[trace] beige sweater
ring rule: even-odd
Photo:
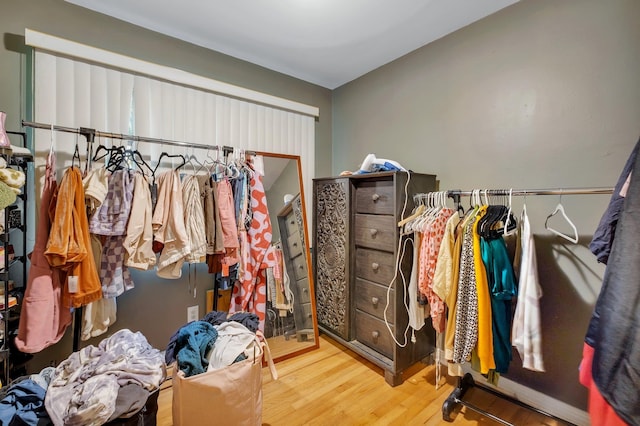
[[[182,198],[182,186],[177,171],[171,170],[158,175],[158,199],[152,219],[152,226],[155,240],[164,245],[157,264],[157,275],[162,278],[177,279],[181,277],[181,269],[186,257],[191,252],[184,221],[184,210]]]

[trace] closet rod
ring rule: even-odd
[[[612,187],[588,187],[584,188],[569,188],[565,189],[561,188],[551,189],[490,189],[486,190],[488,195],[509,195],[516,196],[539,195],[578,195],[582,194],[586,195],[599,194],[610,194],[614,191]],[[461,196],[471,196],[474,191],[450,190],[446,192],[448,197]],[[484,189],[478,189],[481,195],[484,195],[485,191]]]
[[[185,147],[191,147],[210,150],[218,150],[222,149],[225,152],[232,152],[234,148],[227,146],[220,147],[216,145],[210,145],[179,141],[123,134],[98,131],[94,129],[81,127],[82,128],[74,128],[27,121],[22,120],[22,126],[48,130],[52,129],[56,131],[78,134],[85,136],[87,140],[93,142],[95,136],[99,137],[115,139],[128,140],[139,142],[144,142]],[[245,150],[245,153],[253,155],[253,151]]]

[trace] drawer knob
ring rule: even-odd
[[[304,265],[301,264],[297,267],[301,270],[305,269],[304,268]]]
[[[377,202],[379,200],[380,196],[379,194],[375,193],[372,196],[372,198],[373,202]]]
[[[373,228],[372,229],[371,227],[370,232],[371,237],[375,237],[377,235],[378,231],[377,229]]]
[[[371,300],[373,306],[376,307],[377,307],[378,303],[379,303],[379,299],[376,297],[372,297]]]
[[[371,266],[374,271],[377,271],[379,268],[379,264],[375,262],[373,262]]]
[[[372,339],[375,341],[377,341],[379,337],[379,333],[378,331],[374,331],[370,334],[372,335]]]
[[[297,242],[295,242],[291,245],[293,245],[293,247],[297,247],[298,243],[297,245]]]

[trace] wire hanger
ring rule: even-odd
[[[545,228],[554,234],[574,243],[578,243],[578,232],[576,227],[567,215],[562,204],[562,194],[561,192],[559,202],[555,209],[551,214],[547,216],[545,223]],[[562,218],[570,225],[574,232],[574,236],[567,235],[553,228],[549,224],[549,219],[556,215],[556,214],[560,213]]]

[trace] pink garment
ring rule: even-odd
[[[266,270],[267,265],[263,263],[269,250],[272,237],[272,229],[264,190],[261,176],[255,171],[250,179],[250,196],[252,216],[250,228],[246,234],[246,250],[242,251],[246,257],[242,259],[243,267],[241,274],[233,289],[230,306],[229,313],[244,311],[255,313],[260,319],[259,329],[264,332],[264,323],[266,315]],[[269,259],[275,260],[275,256],[270,256]]]
[[[243,235],[239,235],[235,215],[233,195],[231,185],[226,179],[217,183],[216,191],[217,189],[216,205],[219,216],[223,237],[224,255],[221,260],[223,267],[223,276],[228,276],[228,268],[240,261],[240,256],[239,249],[241,246],[239,239],[246,237]]]
[[[29,271],[17,336],[15,340],[16,347],[21,351],[27,353],[36,353],[51,345],[55,344],[61,339],[71,322],[71,310],[63,307],[61,301],[61,284],[60,271],[50,266],[48,261],[44,255],[51,223],[49,211],[57,186],[55,178],[55,155],[50,152],[46,163],[45,180],[42,194],[34,249],[30,257],[31,264]]]
[[[451,209],[446,208],[441,210],[437,216],[422,234],[422,239],[420,247],[420,256],[418,282],[420,292],[428,301],[433,327],[437,333],[443,333],[445,330],[445,306],[443,301],[433,290],[433,284],[439,251],[446,228],[446,224],[449,218],[455,212]]]

